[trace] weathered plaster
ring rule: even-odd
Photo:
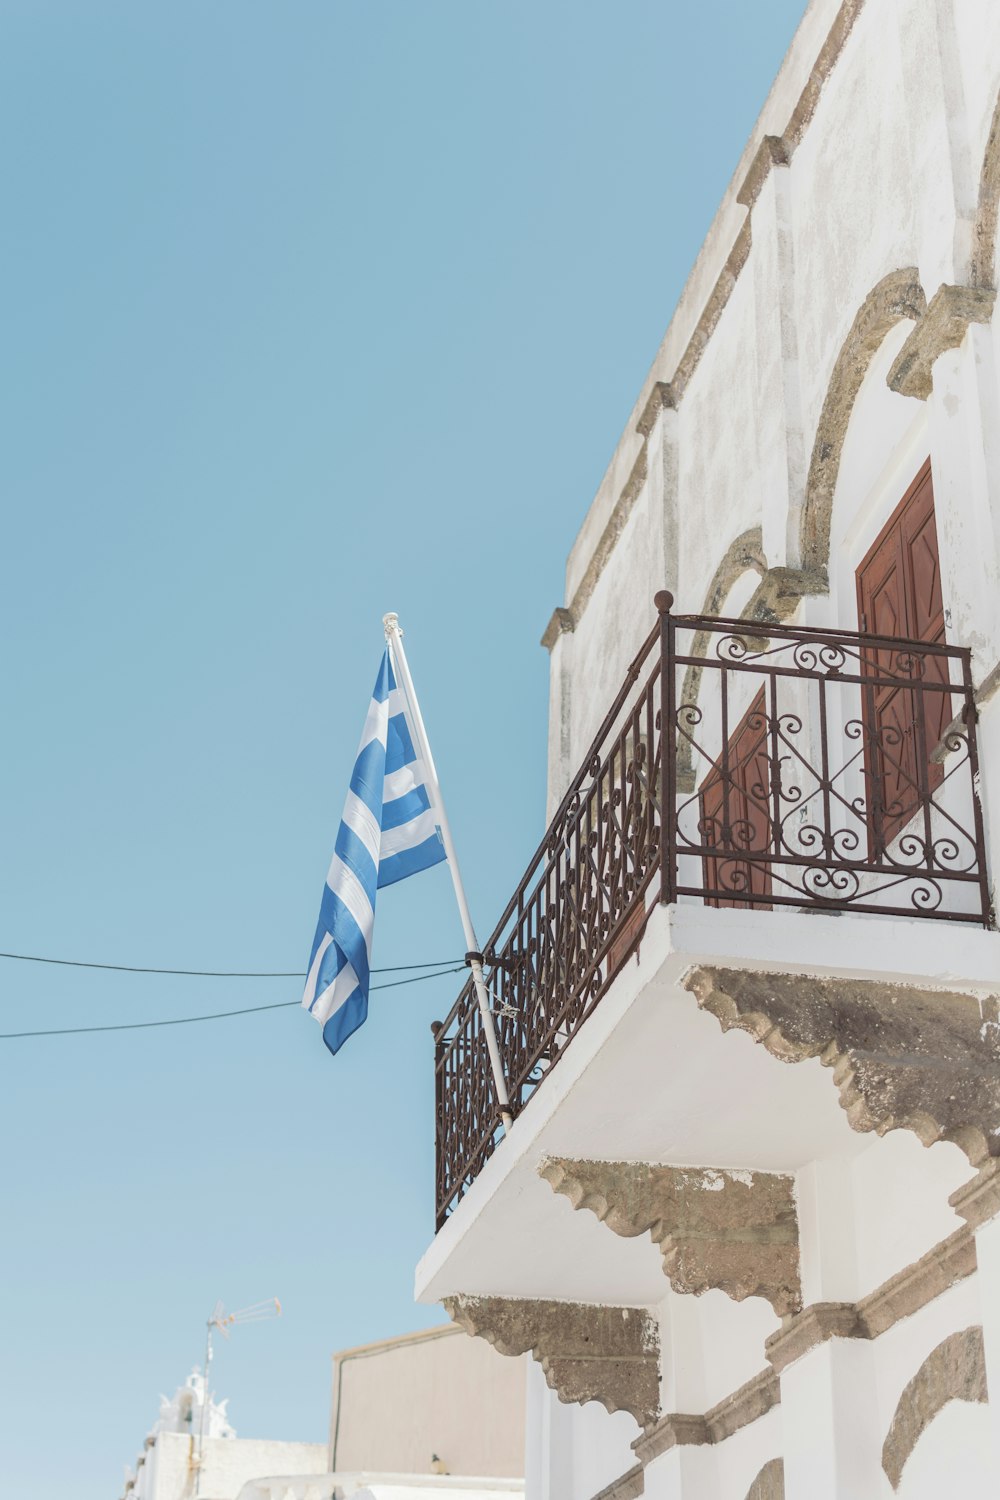
[[[831,1069],[842,1103],[853,1129],[884,1134],[893,1129],[910,1128],[926,1146],[942,1138],[960,1146],[974,1167],[1000,1152],[1000,1045],[995,1028],[985,1027],[982,1004],[976,998],[956,992],[858,979],[821,978],[695,967],[683,981],[702,1007],[716,1016],[724,1028],[746,1030],[774,1056],[789,1063],[816,1056]]]
[[[640,398],[634,428],[645,439],[660,406],[678,406],[719,323],[751,251],[751,217],[749,213],[730,242],[730,247],[703,298],[680,354],[675,360],[668,380],[658,374],[690,297],[698,295],[700,263],[692,272],[679,308]],[[864,0],[843,0],[807,75],[783,130],[779,135],[762,128],[756,144],[748,147],[730,190],[733,204],[750,210],[774,164],[788,164],[814,116],[825,85],[864,6]],[[575,619],[579,620],[622,530],[635,496],[634,477],[645,461],[644,443],[626,484],[611,504],[611,514],[584,566],[583,576],[567,604]],[[724,232],[724,212],[721,208],[711,237]]]
[[[648,444],[652,429],[661,412],[676,407],[675,391],[670,384],[660,381],[655,383],[634,428],[642,440],[637,456],[584,572],[568,606],[556,608],[541,638],[541,644],[550,652],[559,633],[573,630],[581,618],[607,562],[615,548],[648,476]]]
[[[483,1338],[502,1354],[514,1356],[530,1351],[541,1367],[547,1383],[564,1403],[600,1402],[608,1412],[627,1411],[643,1427],[655,1422],[659,1409],[659,1334],[656,1322],[642,1308],[598,1307],[569,1302],[458,1296],[443,1299],[446,1311],[469,1335]]]
[[[970,1327],[943,1340],[926,1359],[900,1396],[882,1451],[882,1466],[894,1489],[898,1489],[906,1462],[913,1451],[920,1436],[946,1404],[952,1400],[984,1403],[988,1400],[982,1331],[980,1327]]]
[[[787,148],[792,152],[801,142],[815,114],[823,89],[844,48],[856,21],[864,6],[865,0],[844,0],[825,39],[783,134]]]
[[[662,1253],[664,1270],[675,1292],[697,1294],[717,1288],[738,1302],[752,1295],[766,1298],[780,1316],[801,1307],[798,1261],[798,1237],[792,1177],[773,1173],[678,1168],[637,1163],[548,1159],[539,1166],[540,1175],[579,1209],[587,1209],[616,1234],[629,1238],[648,1233]]]

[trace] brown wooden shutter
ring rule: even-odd
[[[943,644],[945,632],[931,469],[928,459],[861,564],[856,575],[859,621],[863,632]],[[866,765],[873,846],[878,849],[891,841],[942,777],[942,767],[929,761],[951,716],[950,698],[946,694],[918,693],[892,684],[865,691],[863,706],[867,748]],[[899,678],[899,653],[886,649],[869,653],[862,665],[875,677],[880,669]],[[947,661],[929,656],[920,659],[927,679],[947,680]]]
[[[733,891],[733,898],[707,896],[706,905],[733,907],[766,906],[765,901],[740,899],[736,892],[746,892],[760,899],[771,894],[771,866],[742,859],[740,855],[773,853],[771,818],[771,781],[765,691],[762,687],[727,743],[726,754],[715,763],[700,789],[701,834],[703,842],[719,852],[703,857],[703,875],[706,891]]]

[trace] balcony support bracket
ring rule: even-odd
[[[639,1162],[584,1161],[549,1158],[538,1169],[556,1192],[568,1197],[575,1208],[588,1209],[613,1232],[628,1238],[648,1232],[662,1253],[664,1271],[676,1293],[698,1294],[717,1288],[739,1302],[752,1295],[766,1298],[780,1317],[801,1308],[798,1232],[792,1176],[774,1173],[665,1166]]]
[[[744,1029],[781,1061],[794,1062],[817,1056],[830,1069],[852,1128],[884,1135],[896,1128],[909,1128],[928,1146],[941,1139],[958,1144],[975,1168],[1000,1155],[1000,1033],[996,998],[880,981],[696,967],[683,982],[702,1008],[715,1015],[724,1029]]]
[[[443,1299],[446,1312],[467,1334],[485,1339],[502,1354],[516,1356],[530,1351],[540,1364],[548,1384],[564,1403],[600,1402],[608,1412],[628,1411],[643,1429],[654,1424],[659,1415],[659,1325],[643,1309],[592,1305],[538,1299],[456,1296]]]

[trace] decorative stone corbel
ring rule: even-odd
[[[767,568],[750,600],[741,613],[741,617],[755,622],[776,623],[789,619],[798,608],[804,597],[827,593],[829,589],[828,577],[825,569],[795,569],[783,566]],[[765,650],[765,642],[755,642],[755,649]]]
[[[768,175],[775,165],[787,166],[790,160],[790,153],[787,143],[780,137],[766,134],[761,141],[742,184],[736,195],[736,201],[742,206],[748,209],[752,208]]]
[[[975,1168],[1000,1155],[1000,1043],[997,1028],[985,1024],[995,1003],[957,992],[870,980],[810,977],[698,966],[683,981],[701,1007],[716,1016],[725,1031],[734,1027],[748,1032],[776,1058],[789,1063],[816,1056],[830,1069],[852,1128],[882,1135],[895,1128],[910,1128],[926,1146],[942,1138],[959,1145]]]
[[[560,606],[554,610],[541,639],[541,645],[550,652],[561,634],[572,633],[575,629],[576,621],[571,610]]]
[[[719,1288],[738,1302],[750,1296],[766,1297],[780,1317],[801,1308],[798,1236],[792,1177],[775,1173],[682,1168],[636,1163],[547,1159],[539,1167],[540,1175],[577,1207],[588,1209],[614,1232],[629,1238],[648,1232],[662,1252],[664,1270],[675,1292],[695,1294]]]
[[[659,1334],[657,1324],[644,1309],[600,1306],[554,1301],[458,1296],[443,1299],[446,1312],[468,1334],[483,1338],[502,1354],[515,1356],[530,1351],[541,1366],[548,1385],[564,1403],[600,1402],[608,1412],[628,1411],[643,1428],[654,1423],[659,1415]]]
[[[987,1160],[975,1177],[954,1192],[949,1199],[949,1203],[974,1231],[1000,1214],[1000,1156],[994,1156]]]
[[[933,363],[943,352],[961,345],[970,323],[990,323],[996,292],[990,288],[942,285],[933,296],[904,343],[887,376],[889,388],[900,394],[925,400],[931,395]]]
[[[636,430],[644,439],[648,437],[661,411],[676,408],[676,402],[673,390],[669,383],[662,381],[656,381],[653,386],[650,395],[636,424]]]

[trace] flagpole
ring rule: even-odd
[[[393,656],[411,713],[419,751],[424,764],[437,815],[463,928],[467,950],[466,959],[470,966],[481,1015],[504,1132],[511,1128],[512,1118],[495,1025],[483,972],[482,960],[465,893],[453,840],[425,727],[402,643],[402,634],[396,613],[387,613],[383,618],[385,636]]]

